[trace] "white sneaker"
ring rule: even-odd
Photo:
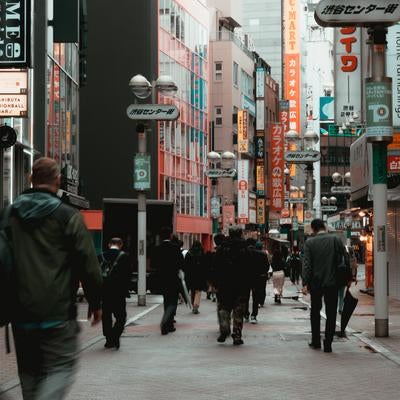
[[[252,316],[251,319],[251,324],[257,324],[258,322],[256,317],[254,316]]]

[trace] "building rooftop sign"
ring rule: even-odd
[[[377,25],[389,26],[394,24],[400,20],[400,5],[398,0],[323,0],[317,5],[314,16],[317,23],[322,26],[339,27],[356,26],[363,27]]]

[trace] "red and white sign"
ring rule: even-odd
[[[271,147],[270,151],[271,163],[271,203],[270,207],[271,211],[280,212],[284,206],[284,130],[280,124],[272,124],[270,138],[271,136]]]
[[[249,194],[248,187],[249,165],[249,160],[239,160],[238,163],[238,224],[247,224],[249,221]]]
[[[362,100],[361,91],[361,29],[354,27],[348,27],[344,28],[336,28],[335,31],[335,123],[340,126],[344,122],[356,112],[360,113]]]
[[[388,171],[388,173],[400,173],[400,156],[398,155],[388,155],[387,165]]]

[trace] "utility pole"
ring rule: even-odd
[[[375,337],[387,337],[389,333],[388,312],[388,275],[387,250],[387,144],[392,141],[392,129],[391,78],[385,77],[386,67],[386,38],[387,28],[376,26],[369,29],[371,50],[372,76],[366,84],[367,120],[367,139],[373,144],[373,198],[374,224],[374,286],[375,308]],[[381,122],[383,113],[386,118],[386,124]]]

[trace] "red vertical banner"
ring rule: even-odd
[[[271,179],[270,194],[271,202],[270,209],[271,211],[280,212],[284,206],[284,128],[279,124],[272,124],[270,133],[271,143],[270,153],[271,165]]]

